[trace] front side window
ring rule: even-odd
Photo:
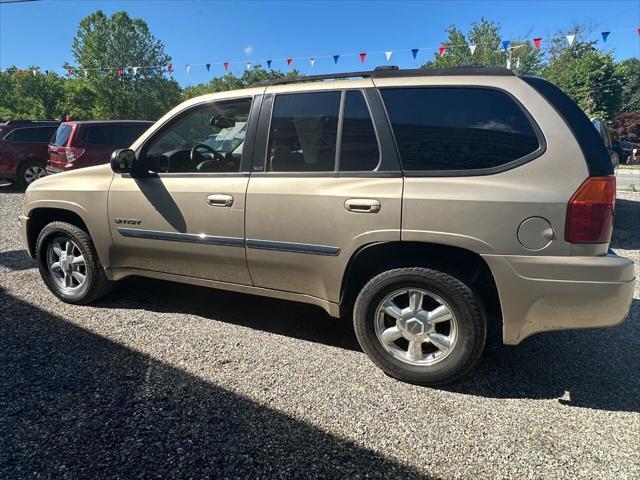
[[[539,140],[531,123],[521,108],[506,94],[497,90],[469,87],[459,88],[425,87],[421,88],[397,88],[383,89],[381,93],[389,116],[404,169],[410,171],[474,170],[497,167],[522,158],[540,149]]]
[[[324,92],[302,93],[276,95],[271,122],[267,155],[267,171],[276,172],[326,172],[335,170],[336,146],[341,93],[337,91]]]
[[[251,98],[214,102],[204,106],[194,107],[165,128],[144,147],[146,160],[160,173],[214,173],[239,172],[248,119],[251,106]]]

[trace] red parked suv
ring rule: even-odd
[[[49,157],[46,169],[48,173],[57,173],[74,169],[108,163],[112,152],[117,149],[129,147],[139,136],[151,126],[154,122],[144,121],[122,120],[114,120],[110,121],[72,121],[61,123],[49,146]]]
[[[45,169],[48,154],[47,150],[50,140],[57,130],[59,122],[49,121],[18,121],[14,120],[0,124],[0,178],[15,183],[24,188],[34,180],[46,174]]]

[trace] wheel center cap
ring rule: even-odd
[[[60,257],[60,262],[61,268],[65,271],[69,272],[73,269],[72,268],[73,257],[68,256],[66,253],[62,253]]]

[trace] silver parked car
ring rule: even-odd
[[[444,70],[385,70],[281,80],[239,91],[222,92],[188,100],[165,115],[128,149],[115,151],[110,165],[93,167],[40,179],[29,187],[20,219],[25,245],[38,263],[45,285],[66,303],[89,304],[106,294],[114,282],[129,276],[151,277],[314,304],[335,317],[352,317],[360,345],[378,367],[401,380],[431,385],[451,381],[470,371],[484,348],[488,321],[501,321],[503,343],[514,345],[541,331],[619,325],[628,313],[635,283],[633,262],[608,253],[614,218],[615,178],[607,149],[584,113],[559,89],[542,79],[515,76],[507,69],[463,67]]]

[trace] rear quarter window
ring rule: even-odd
[[[494,89],[475,87],[422,87],[418,88],[392,88],[380,90],[391,123],[404,170],[423,172],[455,172],[471,174],[475,171],[492,171],[516,161],[526,161],[541,150],[541,143],[534,127],[525,112],[508,94]]]

